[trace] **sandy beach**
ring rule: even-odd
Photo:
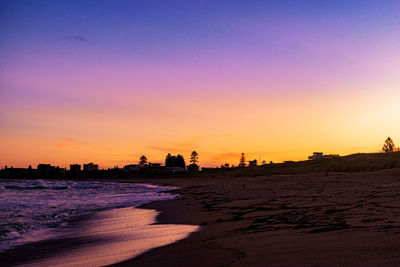
[[[128,209],[99,213],[95,217],[83,218],[71,223],[71,230],[65,229],[65,237],[22,246],[3,254],[0,260],[8,265],[29,261],[35,265],[74,265],[80,261],[84,265],[105,265],[117,262],[115,266],[308,266],[392,266],[400,264],[400,168],[380,171],[361,173],[318,173],[295,175],[281,175],[250,177],[219,177],[175,178],[142,180],[153,184],[181,186],[174,192],[180,194],[177,199],[148,203],[133,211]],[[163,236],[148,244],[138,231],[137,222],[128,221],[133,212],[143,212],[143,225],[152,224],[142,231],[148,231],[145,235],[158,235]],[[202,229],[182,239],[195,229],[196,225]],[[140,251],[133,248],[135,243],[142,247]],[[83,228],[88,235],[82,235]],[[81,229],[76,233],[75,228]],[[179,239],[176,243],[168,244]]]
[[[282,175],[263,177],[214,177],[194,179],[158,180],[160,184],[178,185],[182,187],[180,199],[144,204],[143,208],[156,209],[163,212],[158,216],[158,223],[181,223],[202,225],[202,231],[194,233],[187,238],[168,246],[157,248],[128,261],[116,265],[119,266],[313,266],[394,266],[400,264],[400,168],[382,171],[363,173],[322,173],[295,175]]]

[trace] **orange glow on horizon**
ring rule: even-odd
[[[155,98],[140,116],[132,117],[129,108],[122,106],[120,110],[73,110],[67,109],[29,110],[30,117],[25,119],[23,111],[14,121],[23,124],[24,130],[17,133],[4,129],[1,134],[0,166],[26,167],[30,165],[35,166],[39,163],[50,163],[64,168],[70,164],[94,162],[105,168],[117,166],[122,167],[127,164],[137,163],[142,154],[146,155],[149,161],[163,163],[167,153],[182,154],[188,163],[191,151],[195,150],[200,154],[200,166],[218,166],[225,163],[237,165],[241,152],[245,152],[247,160],[257,159],[276,162],[287,160],[305,160],[313,151],[322,151],[326,153],[350,154],[360,152],[377,152],[389,134],[396,142],[400,137],[392,133],[399,132],[390,115],[394,112],[400,113],[399,108],[395,108],[396,97],[390,100],[384,99],[384,94],[351,96],[346,102],[339,94],[305,97],[299,106],[297,96],[286,97],[284,102],[278,98],[267,100],[251,97],[216,99],[212,104],[206,97],[200,98],[193,102],[177,98],[176,106]],[[177,115],[183,110],[181,115],[177,121]],[[353,102],[357,97],[360,102]],[[155,113],[148,113],[154,108]]]

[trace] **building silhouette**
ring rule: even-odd
[[[339,157],[339,155],[338,154],[334,154],[324,155],[323,152],[314,152],[313,155],[308,157],[310,161],[311,160],[314,160],[326,158],[332,158]]]
[[[70,174],[74,176],[79,175],[81,172],[81,165],[79,164],[71,164],[70,167]]]
[[[258,162],[256,159],[255,160],[249,161],[249,167],[253,167],[257,166]]]
[[[98,166],[97,164],[93,164],[91,161],[91,163],[85,164],[83,166],[83,171],[96,171],[98,170]]]

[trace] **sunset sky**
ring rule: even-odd
[[[305,1],[170,1],[135,0],[129,1],[8,1],[0,0],[0,166],[25,167],[30,164],[49,163],[63,167],[73,163],[96,162],[103,168],[136,163],[143,153],[152,162],[163,162],[167,153],[182,154],[188,162],[192,150],[199,152],[200,166],[215,166],[223,163],[238,164],[240,152],[244,152],[248,160],[260,158],[267,161],[303,160],[315,151],[345,155],[360,152],[377,152],[389,135],[400,146],[400,1],[375,0]]]

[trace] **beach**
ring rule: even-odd
[[[281,175],[262,177],[213,177],[193,179],[171,179],[167,181],[159,180],[159,184],[177,185],[181,186],[179,199],[151,203],[141,206],[162,211],[158,218],[159,223],[181,223],[202,225],[202,230],[192,234],[187,238],[167,246],[154,249],[135,258],[115,266],[309,266],[394,266],[400,264],[400,168],[374,172],[356,173],[321,173],[294,175]]]
[[[153,202],[139,206],[140,210],[148,212],[156,211],[156,221],[151,222],[152,227],[171,225],[201,226],[200,230],[179,238],[167,245],[156,242],[158,247],[122,257],[113,266],[366,266],[400,265],[400,200],[400,168],[379,171],[360,173],[319,173],[246,177],[221,176],[144,179],[140,181],[159,185],[180,186],[172,192],[180,194],[175,199]],[[91,238],[84,238],[79,235],[68,241],[70,245],[61,239],[36,243],[12,250],[8,254],[8,260],[29,257],[29,253],[55,256],[56,261],[46,262],[55,265],[63,258],[57,255],[72,253],[84,244],[84,256],[77,256],[83,259],[90,255],[95,258],[104,254],[104,248],[113,254],[124,250],[124,243],[115,243],[106,235],[97,241],[94,234]],[[93,219],[82,218],[75,223],[85,223],[93,232],[96,226]],[[115,234],[111,228],[103,233]],[[135,235],[133,232],[128,234],[127,239]],[[108,225],[113,227],[117,225],[109,221]],[[40,266],[47,261],[38,260]]]

